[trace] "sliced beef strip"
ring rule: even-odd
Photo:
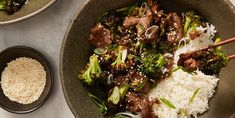
[[[89,40],[91,44],[92,44],[96,47],[100,48],[104,48],[108,46],[108,45],[112,43],[111,38],[111,34],[109,30],[104,27],[101,23],[98,23],[95,27],[91,29],[91,32]]]
[[[120,76],[115,77],[113,82],[116,86],[120,86],[126,84],[128,84],[129,80],[129,78],[123,75],[118,75]]]
[[[157,15],[159,10],[159,6],[156,0],[147,0],[147,2],[150,7],[152,12],[156,15]]]
[[[192,58],[189,58],[191,59],[186,59],[188,60],[184,61],[184,65],[183,66],[187,69],[191,71],[193,71],[197,69],[199,65],[199,62]]]
[[[193,40],[201,35],[200,34],[199,32],[195,30],[196,31],[193,31],[189,32],[189,36],[191,40]]]
[[[146,14],[142,16],[137,26],[136,25],[137,31],[137,36],[140,37],[141,37],[150,25],[151,22],[153,18],[152,13],[149,8],[148,10],[147,8]]]
[[[157,42],[158,38],[159,30],[160,29],[155,27],[153,28],[152,28],[147,31],[146,30],[147,34],[143,39],[142,41],[141,39],[142,42],[147,43],[153,43]]]
[[[147,97],[143,96],[141,98],[141,118],[152,118],[152,116],[151,112],[152,112],[150,103]]]
[[[167,39],[170,44],[174,44],[178,42],[179,42],[179,41],[183,36],[183,31],[182,18],[176,13],[170,13],[167,17],[167,24],[168,26],[167,31],[168,29],[167,35]]]
[[[127,46],[133,44],[133,41],[136,37],[136,29],[133,27],[131,27],[127,29],[123,29],[120,35],[120,38],[117,43],[123,46]]]
[[[150,85],[149,79],[144,86],[140,91],[141,94],[146,95],[150,92],[151,88],[151,83]]]
[[[141,110],[141,97],[136,94],[133,92],[128,92],[126,95],[125,102],[126,100],[126,109],[133,112],[140,112]]]
[[[201,66],[199,61],[201,60],[199,59],[205,58],[209,59],[208,60],[212,58],[211,55],[212,57],[213,53],[212,55],[213,51],[197,51],[195,52],[189,52],[181,54],[180,54],[179,58],[180,56],[178,63],[176,63],[180,66],[182,66],[188,70],[192,71],[196,70],[199,66]]]
[[[127,16],[124,21],[123,24],[124,27],[127,28],[131,26],[137,25],[139,23],[140,19],[139,17],[133,16]]]
[[[151,108],[151,106],[149,101],[147,97],[142,95],[137,95],[136,93],[132,92],[128,92],[126,96],[126,99],[125,100],[127,104],[126,103],[126,108],[128,111],[137,112],[141,112],[141,118],[152,118],[151,115],[152,117],[151,111],[152,113]]]

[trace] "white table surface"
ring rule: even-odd
[[[51,64],[54,72],[55,78],[54,77],[55,82],[54,86],[53,91],[47,102],[41,107],[35,111],[31,113],[27,114],[16,114],[10,113],[0,108],[0,118],[74,118],[73,114],[68,107],[64,98],[60,81],[59,70],[59,62],[60,48],[63,40],[64,34],[67,28],[69,22],[76,11],[79,7],[85,0],[57,0],[55,4],[54,4],[48,9],[40,14],[36,16],[21,22],[14,24],[4,26],[0,26],[0,51],[8,47],[18,45],[23,45],[32,47],[38,50],[45,55]]]
[[[55,78],[55,83],[53,91],[50,97],[46,103],[42,107],[35,111],[31,113],[27,114],[13,114],[6,111],[0,108],[0,118],[72,118],[74,117],[68,107],[64,98],[61,86],[59,74],[59,57],[60,49],[63,39],[63,37],[69,22],[76,11],[85,0],[58,0],[55,4],[48,9],[42,13],[34,17],[24,21],[18,23],[5,26],[0,26],[0,51],[8,47],[18,45],[23,45],[32,47],[38,50],[44,54],[48,59],[53,67]],[[235,0],[231,1],[235,4]]]

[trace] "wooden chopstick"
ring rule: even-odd
[[[227,59],[232,60],[230,59],[235,59],[235,55],[231,55],[227,57],[229,58]]]
[[[224,45],[230,43],[235,42],[235,37],[231,38],[230,38],[222,41],[213,45],[211,45],[207,47],[194,51],[192,52],[194,53],[200,51],[206,50],[212,48],[213,48]],[[232,54],[232,56],[233,56],[233,55]]]

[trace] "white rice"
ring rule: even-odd
[[[158,117],[161,118],[187,118],[192,116],[197,117],[197,114],[201,114],[209,109],[208,103],[209,97],[210,99],[213,95],[219,79],[217,77],[213,76],[206,75],[197,69],[196,74],[190,74],[180,69],[172,73],[172,75],[164,80],[157,84],[157,87],[150,92],[149,97],[150,100],[164,98],[171,102],[176,108],[177,109],[170,108],[165,104],[161,102],[158,104],[153,105],[153,110]],[[187,44],[180,48],[175,52],[174,59],[174,67],[176,67],[177,61],[178,63],[179,55],[182,53],[199,49],[212,44],[213,42],[211,39],[213,38],[215,33],[216,33],[214,26],[212,25],[207,24],[207,28],[198,27],[197,30],[201,32],[201,35],[197,38],[193,40],[192,40]],[[189,102],[193,95],[198,88],[199,92],[195,95],[195,97],[192,102],[192,103]],[[184,110],[185,113],[181,113],[180,115],[180,110]],[[188,39],[188,37],[184,37],[182,40]]]

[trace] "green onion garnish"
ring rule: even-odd
[[[106,114],[108,110],[104,102],[104,101],[101,100],[97,97],[89,93],[88,94],[88,95],[91,99],[99,108],[100,112],[104,115]]]
[[[189,101],[189,103],[190,105],[193,101],[195,97],[198,93],[200,89],[199,87],[198,89],[196,89]]]
[[[169,108],[176,109],[176,108],[171,102],[164,98],[160,98],[160,101],[169,107]]]

